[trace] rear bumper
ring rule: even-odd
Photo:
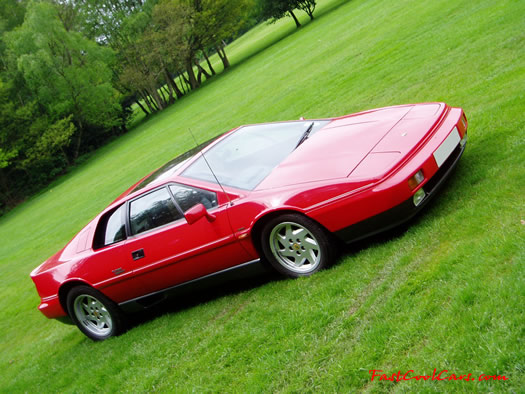
[[[38,308],[45,316],[49,318],[60,319],[66,317],[68,317],[67,313],[63,309],[58,296],[53,296],[49,297],[43,298],[41,303]]]
[[[336,236],[347,243],[353,242],[390,229],[399,225],[413,218],[436,194],[450,176],[457,165],[464,151],[466,144],[462,145],[460,142],[434,175],[427,181],[423,187],[426,195],[422,202],[417,206],[414,205],[412,197],[406,200],[390,209],[364,220],[334,232]]]

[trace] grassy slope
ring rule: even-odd
[[[0,219],[0,355],[0,390],[9,391],[147,391],[337,390],[520,391],[524,390],[524,308],[525,214],[524,198],[525,186],[525,33],[525,3],[516,0],[498,1],[405,1],[352,0],[324,14],[292,35],[293,23],[290,19],[271,26],[260,26],[232,45],[231,58],[237,65],[185,99],[97,152],[95,156],[40,194]],[[96,344],[84,338],[75,328],[48,321],[37,312],[38,298],[28,275],[31,269],[66,243],[92,217],[135,180],[192,145],[186,131],[189,127],[201,142],[238,124],[274,120],[332,116],[385,105],[423,101],[444,101],[464,108],[470,120],[470,142],[457,172],[439,198],[405,231],[392,238],[378,238],[348,250],[337,265],[313,277],[294,281],[271,281],[150,320],[120,337]],[[503,374],[509,382],[370,382],[369,368],[391,373],[412,369],[422,375],[436,368],[460,374]],[[322,6],[338,5],[327,0]]]

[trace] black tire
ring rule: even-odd
[[[95,289],[88,286],[78,286],[71,289],[67,296],[67,306],[70,317],[80,330],[83,333],[92,340],[99,341],[118,335],[124,330],[125,324],[124,315],[115,303],[103,294]]]
[[[281,215],[270,220],[264,227],[261,234],[261,245],[264,256],[277,271],[286,276],[293,278],[308,276],[324,268],[331,262],[334,255],[334,247],[329,233],[316,222],[302,215],[290,213]]]

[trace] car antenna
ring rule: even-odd
[[[217,177],[211,166],[207,160],[202,150],[198,151],[202,156],[207,166],[210,170],[217,183],[218,184],[225,195],[228,201],[230,206],[233,206],[233,203],[230,198],[228,194],[225,190],[224,188]],[[188,128],[188,130],[194,141],[198,150],[199,146],[199,145],[195,137],[190,128]]]

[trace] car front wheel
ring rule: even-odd
[[[72,289],[67,296],[67,305],[69,314],[73,321],[84,334],[91,339],[97,341],[103,340],[119,334],[124,329],[124,319],[122,313],[115,303],[98,291],[88,286],[79,286]]]
[[[262,232],[262,248],[266,258],[276,270],[285,275],[294,278],[302,276],[308,276],[327,266],[333,255],[333,246],[325,229],[316,222],[304,216],[297,214],[285,214],[271,220],[267,223]]]

